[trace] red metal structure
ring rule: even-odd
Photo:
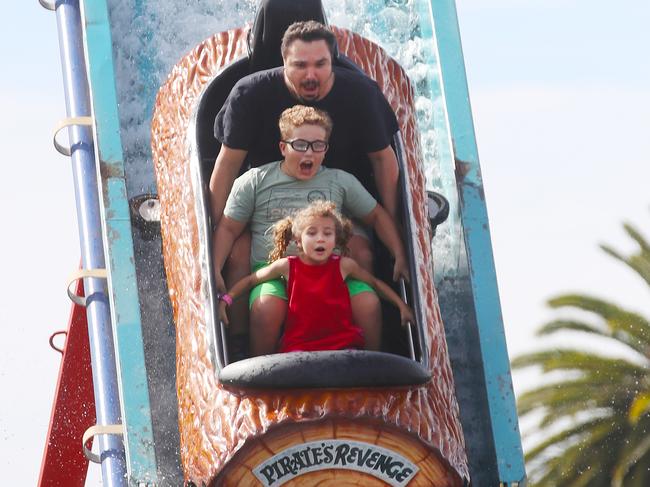
[[[86,312],[84,307],[73,303],[67,331],[54,333],[50,339],[50,345],[62,354],[62,358],[42,463],[39,478],[38,487],[83,487],[85,483],[89,460],[84,456],[81,442],[85,430],[96,423],[95,407]],[[53,344],[53,337],[62,333],[66,335],[64,347],[60,349]],[[76,290],[76,295],[83,295],[83,281],[79,279]]]

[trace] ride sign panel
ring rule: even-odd
[[[303,443],[284,450],[266,460],[253,469],[253,473],[264,486],[280,486],[294,478],[310,472],[329,469],[343,469],[354,470],[372,475],[395,487],[407,486],[419,470],[417,466],[401,455],[388,449],[372,444],[355,441],[327,439],[325,440]]]

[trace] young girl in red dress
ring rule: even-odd
[[[363,331],[353,323],[349,293],[344,281],[349,276],[371,285],[379,295],[399,308],[402,325],[414,320],[412,311],[387,284],[377,279],[350,258],[333,254],[336,247],[345,255],[347,241],[351,235],[351,222],[339,214],[333,203],[318,201],[300,211],[293,217],[288,217],[278,222],[274,227],[275,246],[269,258],[271,264],[238,281],[226,294],[220,296],[219,314],[224,323],[228,323],[226,309],[236,297],[261,282],[283,277],[287,285],[288,306],[284,329],[278,348],[278,352],[329,350],[353,348],[364,348]],[[297,256],[283,257],[291,240],[296,240],[299,251]]]

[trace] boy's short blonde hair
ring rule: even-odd
[[[333,124],[331,118],[325,111],[312,107],[301,105],[296,105],[283,111],[279,120],[279,127],[282,139],[285,140],[289,138],[295,128],[306,124],[320,126],[326,131],[326,140],[329,140]]]

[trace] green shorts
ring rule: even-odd
[[[262,295],[269,295],[276,296],[287,301],[286,286],[284,279],[280,278],[261,283],[256,286],[250,291],[249,300],[249,308],[252,307],[253,302]],[[346,279],[346,284],[348,288],[350,296],[354,296],[363,292],[370,292],[375,293],[375,290],[365,282],[354,279]],[[268,263],[255,263],[253,266],[253,272],[254,272],[268,265]]]

